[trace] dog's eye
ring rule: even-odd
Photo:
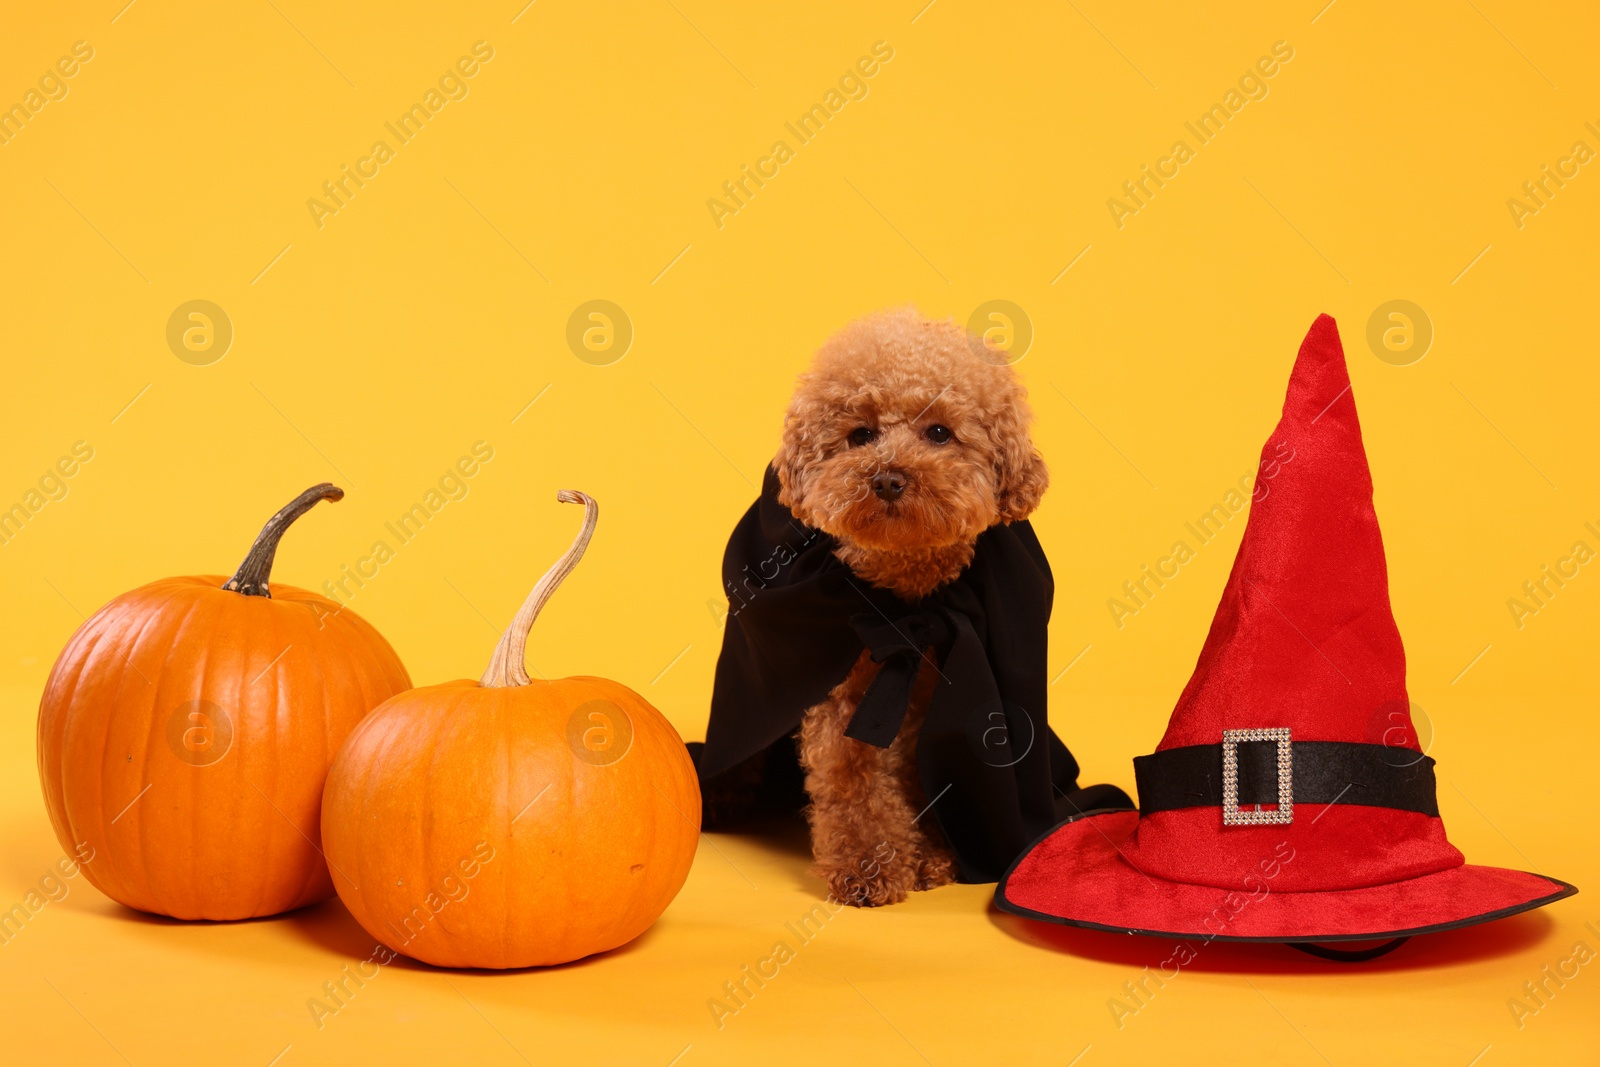
[[[936,424],[928,427],[925,431],[925,436],[933,443],[942,445],[950,442],[953,437],[952,431],[947,426]]]
[[[852,446],[861,446],[869,443],[877,437],[877,431],[869,427],[862,426],[855,429],[850,433],[848,440]]]

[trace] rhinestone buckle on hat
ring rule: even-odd
[[[1247,729],[1224,730],[1222,743],[1223,767],[1223,825],[1279,825],[1293,823],[1293,799],[1291,730],[1287,728],[1253,728]],[[1277,747],[1277,809],[1268,811],[1256,805],[1254,811],[1240,811],[1238,804],[1238,762],[1237,745],[1241,742],[1256,742],[1274,741]]]

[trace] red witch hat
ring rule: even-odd
[[[1297,943],[1397,939],[1372,953],[1312,950],[1336,958],[1367,958],[1414,934],[1483,922],[1547,904],[1577,892],[1569,883],[1531,873],[1468,864],[1447,839],[1435,797],[1434,760],[1422,753],[1410,718],[1403,645],[1390,608],[1384,553],[1351,385],[1333,318],[1318,317],[1299,350],[1280,422],[1263,449],[1247,528],[1204,647],[1155,754],[1134,759],[1140,810],[1080,814],[1056,827],[1022,854],[996,889],[997,906],[1023,916],[1088,928],[1188,938]]]

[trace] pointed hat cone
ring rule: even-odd
[[[1373,501],[1373,490],[1351,386],[1334,320],[1325,314],[1317,319],[1299,350],[1280,421],[1262,449],[1246,531],[1193,676],[1179,700],[1158,750],[1217,741],[1223,729],[1287,725],[1302,740],[1371,741],[1369,720],[1374,709],[1402,708],[1409,727],[1404,650],[1390,607],[1385,556]],[[1415,734],[1407,728],[1405,738],[1415,747]]]
[[[1262,449],[1247,527],[1198,663],[1154,755],[1135,759],[1141,812],[1090,813],[1067,820],[1025,852],[996,890],[1002,909],[1067,924],[1135,932],[1243,940],[1332,941],[1397,936],[1477,922],[1548,903],[1577,891],[1565,882],[1523,872],[1465,865],[1438,816],[1433,760],[1421,751],[1409,714],[1403,647],[1389,601],[1386,563],[1351,385],[1334,319],[1317,318],[1299,349],[1280,421]],[[1206,539],[1217,530],[1201,521]]]

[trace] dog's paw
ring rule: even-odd
[[[857,907],[878,907],[904,901],[915,886],[915,871],[907,866],[881,865],[871,874],[847,869],[817,872],[828,885],[830,897],[842,904]]]
[[[914,889],[918,891],[925,891],[956,882],[955,862],[952,854],[942,849],[933,849],[923,856],[918,864]]]

